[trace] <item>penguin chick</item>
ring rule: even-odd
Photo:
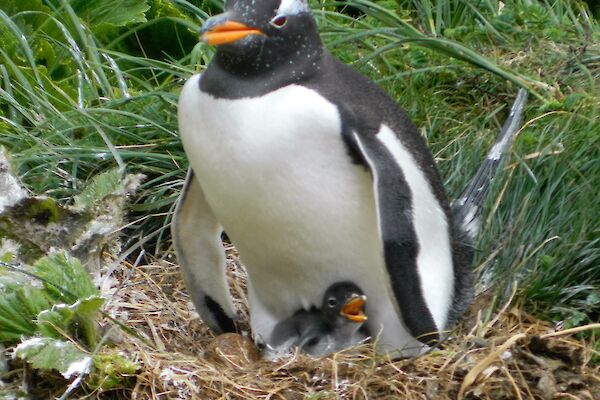
[[[350,282],[339,282],[332,285],[325,291],[322,302],[321,309],[302,310],[276,325],[271,336],[270,345],[265,353],[268,358],[275,358],[296,347],[313,356],[323,356],[360,343],[368,337],[362,329],[364,323],[367,319],[364,309],[366,302],[366,297],[358,286]]]

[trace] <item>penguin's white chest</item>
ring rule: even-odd
[[[217,99],[199,90],[199,75],[188,80],[180,97],[179,116],[181,137],[188,157],[210,207],[239,252],[248,271],[252,329],[255,334],[266,339],[277,322],[290,316],[301,307],[319,306],[324,292],[333,283],[345,280],[353,281],[362,288],[375,308],[367,310],[372,328],[376,332],[385,321],[387,331],[405,344],[410,338],[401,323],[393,303],[378,229],[372,177],[365,167],[353,164],[341,135],[341,120],[337,108],[317,93],[301,86],[288,86],[260,97],[239,99]]]

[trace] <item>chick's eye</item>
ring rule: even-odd
[[[330,307],[334,307],[337,303],[336,299],[334,298],[329,298],[328,300],[328,304]]]
[[[287,17],[285,16],[275,16],[270,22],[270,24],[277,28],[280,28],[286,25],[287,21]]]

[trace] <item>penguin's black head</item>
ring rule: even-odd
[[[349,322],[360,324],[364,323],[367,319],[364,310],[366,298],[361,289],[352,282],[340,282],[332,285],[327,289],[323,297],[322,312],[325,320],[335,326],[346,324]]]
[[[300,60],[304,63],[317,58],[322,47],[316,24],[308,6],[307,0],[226,0],[225,12],[206,20],[200,32],[202,40],[218,47],[215,59],[222,68],[241,75],[261,73]]]

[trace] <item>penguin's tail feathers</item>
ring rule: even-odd
[[[518,131],[520,126],[523,111],[527,98],[527,91],[521,88],[518,93],[509,115],[495,141],[488,153],[484,161],[475,174],[462,193],[452,204],[452,210],[454,215],[455,221],[470,239],[474,239],[478,234],[480,226],[480,215],[491,185],[499,167],[505,155],[510,148],[514,137]]]

